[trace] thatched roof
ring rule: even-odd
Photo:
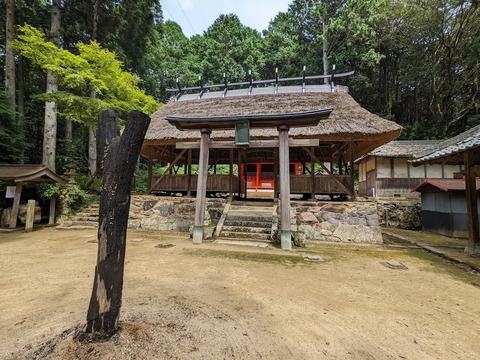
[[[151,116],[152,120],[146,135],[142,153],[149,154],[146,148],[152,146],[172,145],[179,141],[197,141],[200,136],[199,131],[180,131],[166,120],[166,116],[189,117],[217,117],[221,116],[283,114],[333,108],[333,112],[327,120],[321,120],[317,126],[291,128],[288,135],[292,138],[311,138],[318,139],[322,142],[339,142],[356,141],[355,155],[358,157],[367,153],[375,148],[392,140],[400,134],[401,126],[391,121],[386,120],[362,108],[349,94],[337,92],[313,92],[311,93],[286,93],[228,97],[222,98],[209,98],[172,102],[163,106]],[[278,136],[278,131],[274,128],[267,129],[251,129],[250,136],[251,140],[273,139]],[[221,131],[212,131],[211,140],[232,140],[236,137],[233,130]]]

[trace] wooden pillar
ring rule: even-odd
[[[237,165],[239,184],[238,196],[239,200],[241,198],[242,186],[242,178],[241,159],[241,153],[239,148],[237,148]],[[246,184],[246,178],[244,178],[245,184]],[[245,190],[246,192],[246,187]],[[244,185],[246,186],[248,185]]]
[[[19,209],[21,195],[23,183],[20,182],[16,184],[16,186],[14,198],[11,215],[10,221],[9,228],[13,228],[12,229],[16,227],[17,220]]]
[[[153,169],[152,171],[153,164],[153,160],[150,156],[148,159],[148,189],[151,189],[153,181]]]
[[[467,217],[469,237],[469,242],[465,249],[465,252],[472,255],[480,254],[480,232],[478,216],[478,210],[476,186],[476,180],[474,156],[473,151],[467,151],[464,155],[465,178],[467,210]]]
[[[231,149],[229,149],[229,198],[232,199],[233,197],[233,161],[234,159],[233,148]]]
[[[51,225],[53,225],[55,222],[55,213],[56,203],[56,199],[57,198],[53,197],[50,199],[49,216],[49,220],[48,224]]]
[[[349,172],[351,185],[350,189],[352,194],[354,194],[353,196],[353,200],[355,197],[355,193],[354,178],[354,155],[353,146],[353,142],[354,141],[350,142],[349,151],[349,157],[350,167]]]
[[[280,210],[281,230],[280,234],[281,242],[281,248],[284,250],[291,250],[291,235],[290,212],[290,185],[289,162],[289,151],[288,134],[289,128],[283,125],[278,127],[279,135],[279,153],[280,187]]]
[[[279,170],[278,161],[279,163],[278,156],[278,148],[275,148],[274,151],[274,200],[278,200],[279,188]]]
[[[204,217],[206,205],[206,193],[208,170],[209,150],[210,130],[205,128],[201,130],[201,137],[199,161],[199,165],[196,198],[195,221],[193,233],[193,243],[198,244],[203,243],[203,237]]]
[[[311,157],[311,200],[315,200],[316,191],[315,172],[315,161],[313,157]],[[312,153],[314,153],[314,149],[312,146],[311,149]]]
[[[33,227],[35,214],[35,200],[28,200],[27,210],[25,222],[25,232],[31,232],[33,231]]]
[[[188,149],[188,156],[187,175],[187,196],[190,197],[191,195],[191,186],[192,168],[192,149]]]
[[[247,151],[245,149],[242,151],[244,154],[244,163],[243,161],[244,167],[243,166],[244,171],[244,177],[247,182]],[[248,187],[246,184],[244,195],[244,198],[246,201],[247,197],[248,190],[247,187]]]

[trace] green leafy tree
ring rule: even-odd
[[[11,96],[5,91],[0,91],[0,163],[19,163],[22,159],[21,145],[23,141],[23,135],[17,130],[16,121],[15,110],[9,98]]]
[[[192,50],[196,57],[204,78],[217,83],[223,83],[223,73],[226,73],[227,78],[232,81],[241,81],[245,80],[247,72],[251,71],[253,78],[260,78],[265,65],[265,58],[263,52],[261,35],[257,31],[243,25],[237,16],[233,14],[227,15],[220,15],[207,30],[202,37],[192,37]]]
[[[403,138],[441,138],[450,137],[480,123],[479,90],[480,64],[478,58],[480,47],[480,11],[477,4],[464,0],[435,0],[428,2],[420,2],[412,0],[390,1],[386,17],[380,27],[379,34],[380,41],[379,49],[385,56],[380,65],[377,84],[378,104],[374,107],[379,111],[394,119],[405,127]]]
[[[47,41],[42,33],[29,25],[19,27],[19,35],[13,45],[20,54],[45,71],[52,71],[58,76],[59,84],[63,90],[50,94],[42,94],[36,98],[43,100],[56,101],[60,113],[66,118],[86,124],[95,124],[98,111],[105,109],[113,109],[124,115],[132,110],[139,110],[146,113],[151,113],[157,109],[159,105],[152,97],[148,96],[138,86],[139,79],[135,75],[122,70],[122,63],[116,59],[115,54],[103,48],[95,41],[88,44],[78,43],[78,55],[59,48],[51,42]],[[97,99],[89,97],[89,90],[91,86],[98,95]]]

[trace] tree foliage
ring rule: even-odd
[[[276,67],[281,77],[300,76],[305,64],[309,75],[330,72],[333,64],[341,71],[356,70],[353,77],[343,80],[356,100],[368,110],[395,121],[405,127],[401,137],[416,139],[449,137],[480,123],[479,87],[480,19],[478,1],[466,0],[371,0],[292,0],[287,11],[279,13],[261,34],[243,24],[235,14],[220,15],[203,34],[187,38],[179,25],[171,21],[163,22],[161,4],[156,0],[62,0],[62,43],[55,56],[67,58],[51,65],[66,74],[57,97],[63,117],[87,123],[96,117],[95,112],[120,99],[122,94],[109,97],[111,84],[102,77],[99,68],[109,68],[104,50],[115,52],[120,69],[135,74],[135,86],[159,101],[165,101],[173,94],[165,88],[175,88],[177,79],[185,86],[197,85],[200,75],[205,84],[223,83],[223,72],[229,82],[244,81],[249,69],[255,79],[273,78]],[[41,134],[43,125],[43,103],[32,99],[45,99],[45,70],[16,56],[17,100],[24,105],[25,122],[12,124],[11,128],[21,126],[26,133]],[[28,23],[45,33],[50,27],[50,2],[46,0],[16,0],[15,24]],[[78,140],[76,160],[85,157],[87,132],[78,121],[74,126],[74,139]],[[26,151],[27,161],[38,162],[42,139],[37,135],[28,138],[32,148]],[[58,135],[60,158],[68,158],[61,135],[65,123],[60,116]],[[89,87],[94,85],[99,91],[99,99],[88,100]],[[0,12],[0,36],[5,40],[5,12]],[[92,48],[91,53],[77,44],[89,44],[95,38],[98,48]],[[126,102],[118,101],[114,106],[122,112],[129,110]],[[0,53],[5,54],[5,43],[0,40]],[[4,68],[5,56],[0,56],[0,66]],[[99,59],[88,59],[96,54],[102,54]],[[97,62],[98,70],[90,66],[93,61]],[[0,78],[4,83],[5,73],[0,71]],[[81,57],[71,61],[70,54]]]
[[[51,42],[46,40],[43,33],[29,25],[25,25],[19,28],[19,34],[12,46],[23,56],[46,72],[51,71],[57,75],[60,86],[65,90],[50,94],[44,94],[37,96],[38,99],[56,102],[60,113],[65,118],[87,124],[92,124],[96,122],[98,111],[105,109],[114,109],[123,115],[132,110],[138,110],[148,113],[155,111],[159,105],[152,97],[148,96],[138,86],[139,79],[134,75],[121,69],[123,64],[115,58],[115,54],[103,48],[95,40],[88,44],[77,43],[78,55],[74,54],[67,50],[61,49]],[[98,96],[94,98],[89,97],[89,91],[92,86]]]
[[[21,130],[17,129],[16,122],[16,117],[15,110],[10,101],[8,92],[0,91],[0,163],[18,163],[21,159],[21,143],[23,139],[23,135]]]

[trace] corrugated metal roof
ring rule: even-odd
[[[480,125],[475,127],[450,139],[444,141],[439,144],[433,149],[417,156],[412,162],[414,164],[419,164],[438,159],[444,158],[470,150],[480,148]]]
[[[0,164],[0,180],[5,181],[21,182],[32,181],[37,181],[35,182],[44,181],[66,183],[66,181],[48,168],[44,165],[38,164]]]
[[[435,147],[437,145],[443,141],[440,140],[395,140],[383,145],[369,153],[368,155],[374,156],[391,157],[413,157],[417,154],[423,153],[429,150],[432,151]]]
[[[421,192],[423,187],[424,188],[428,186],[432,186],[439,189],[443,191],[461,190],[465,191],[466,189],[465,183],[465,179],[425,179],[423,182],[413,189],[413,191],[417,191]],[[476,179],[476,191],[480,190],[480,179]]]

